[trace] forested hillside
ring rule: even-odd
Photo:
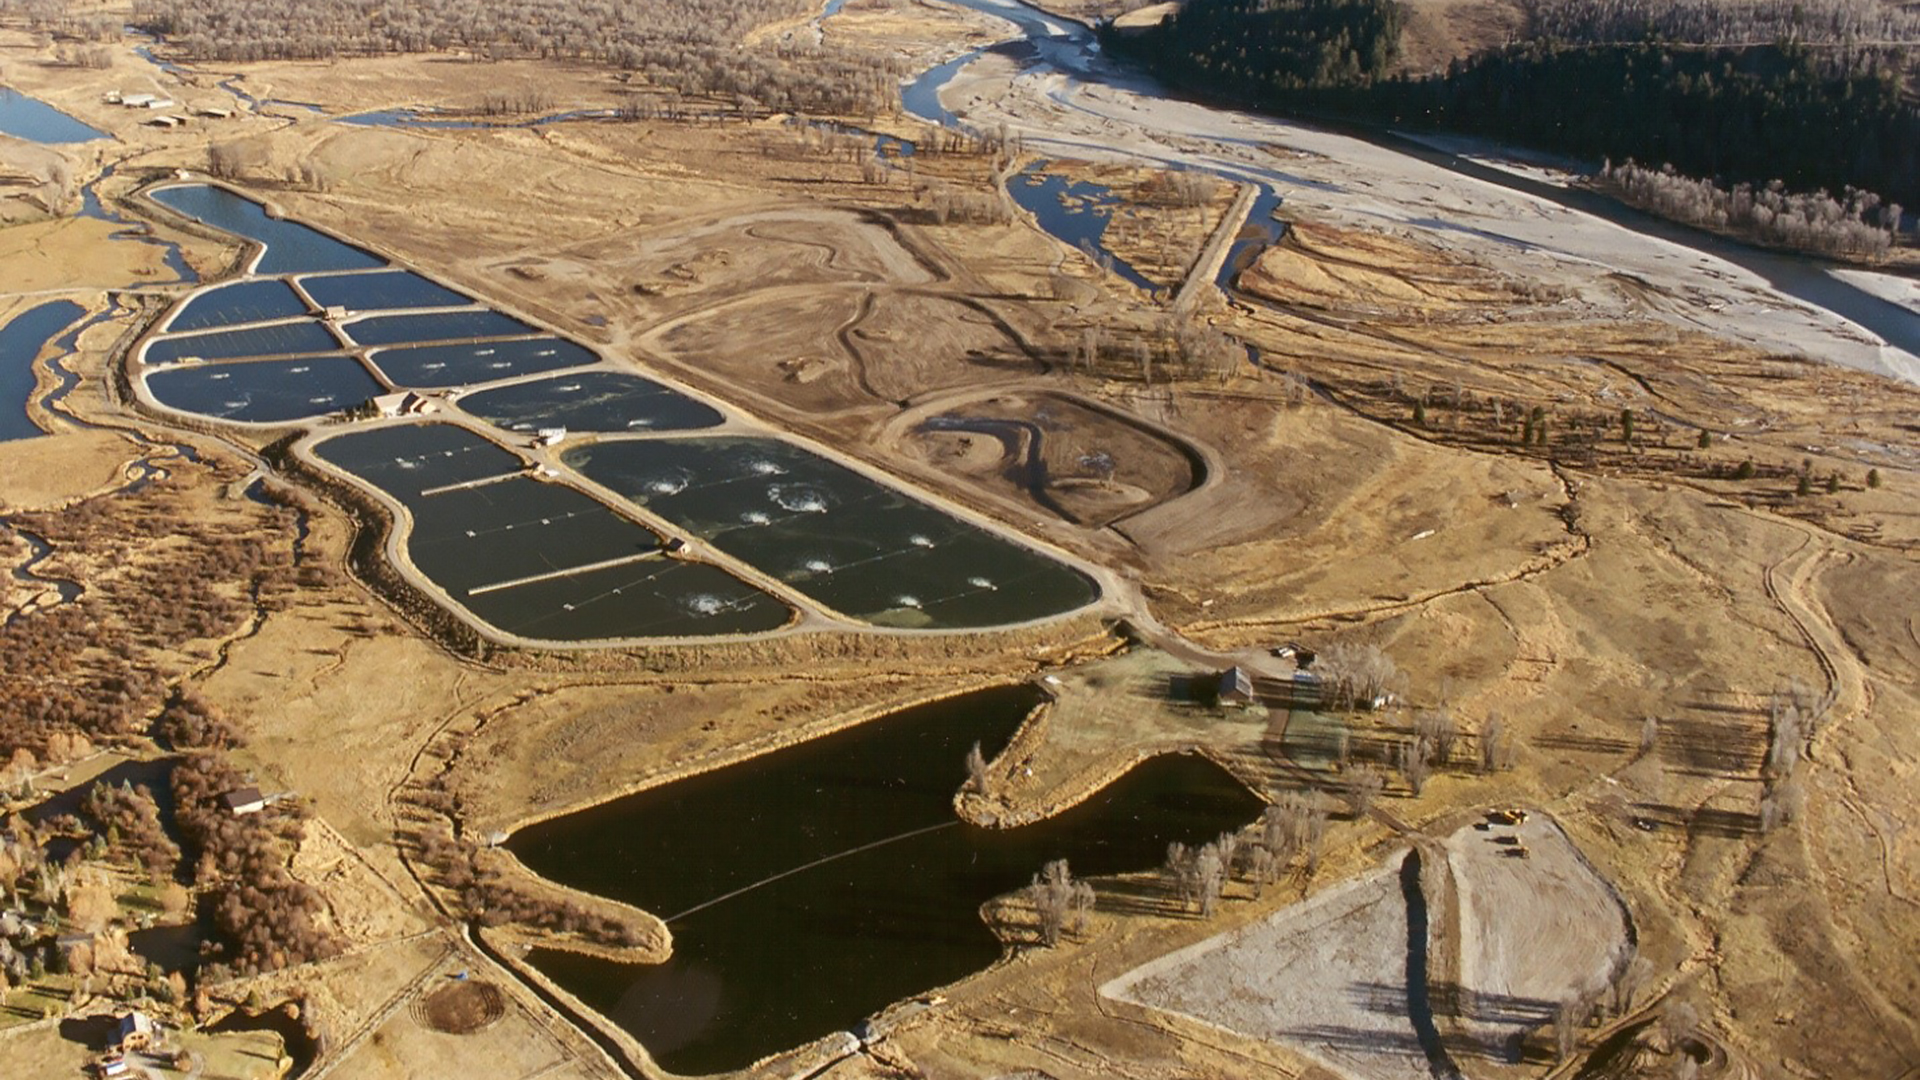
[[[1190,0],[1175,17],[1142,34],[1108,34],[1109,46],[1189,90],[1274,109],[1325,112],[1400,126],[1482,134],[1592,160],[1628,158],[1734,184],[1783,180],[1792,189],[1865,189],[1910,205],[1920,202],[1920,109],[1909,81],[1920,41],[1920,14],[1864,0],[1528,0],[1529,39],[1459,60],[1445,73],[1418,79],[1387,78],[1402,18],[1392,0]]]

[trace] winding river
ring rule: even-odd
[[[978,49],[931,68],[903,87],[903,106],[910,113],[947,126],[984,129],[1006,122],[1032,150],[1199,169],[1262,189],[1250,223],[1262,225],[1283,197],[1335,209],[1341,216],[1455,234],[1460,240],[1567,265],[1583,266],[1664,283],[1684,310],[1673,317],[1713,332],[1773,349],[1796,347],[1823,359],[1920,382],[1920,314],[1838,277],[1827,263],[1759,248],[1658,219],[1601,195],[1485,164],[1391,132],[1318,128],[1179,100],[1152,79],[1106,59],[1089,27],[1010,0],[949,0],[1013,24],[1020,39]],[[991,55],[1015,59],[1021,67],[1010,88],[967,79]],[[1226,279],[1262,239],[1253,235],[1235,246],[1221,275]]]

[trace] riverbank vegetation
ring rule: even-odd
[[[1718,231],[1728,231],[1763,243],[1837,257],[1878,258],[1889,253],[1904,213],[1899,203],[1882,203],[1878,196],[1849,187],[1841,200],[1824,193],[1791,193],[1778,181],[1760,188],[1744,183],[1727,190],[1710,180],[1691,179],[1671,169],[1652,169],[1630,162],[1606,164],[1595,178],[1598,185],[1630,204],[1673,219]]]
[[[1111,49],[1191,91],[1277,110],[1350,118],[1376,124],[1480,135],[1591,160],[1628,158],[1692,177],[1712,177],[1723,191],[1780,182],[1809,202],[1832,201],[1825,191],[1868,192],[1910,204],[1920,199],[1920,103],[1909,87],[1920,16],[1860,0],[1722,5],[1646,0],[1600,5],[1538,0],[1528,3],[1528,37],[1454,61],[1446,72],[1411,78],[1392,73],[1405,18],[1389,0],[1195,0],[1155,28],[1103,34]],[[1768,226],[1754,227],[1758,239],[1832,254],[1873,256],[1869,237],[1841,237],[1842,229]]]

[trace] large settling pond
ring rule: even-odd
[[[951,628],[1009,624],[1057,615],[1091,603],[1099,593],[1091,580],[1076,570],[906,496],[863,475],[784,441],[766,438],[731,437],[616,440],[570,449],[563,456],[569,466],[837,612],[882,626]]]
[[[160,188],[149,193],[148,198],[203,223],[265,245],[250,272],[268,274],[370,269],[386,266],[384,259],[295,222],[270,217],[261,204],[213,185],[196,184]]]
[[[415,568],[478,618],[498,629],[529,638],[572,641],[653,636],[704,636],[775,630],[794,614],[787,605],[718,568],[669,556],[661,536],[574,488],[533,475],[516,454],[453,424],[390,427],[338,436],[317,444],[315,455],[395,498],[413,518],[403,544]]]
[[[675,955],[662,965],[624,965],[560,951],[538,949],[529,958],[545,975],[635,1035],[665,1069],[692,1074],[731,1070],[854,1024],[891,1003],[962,978],[999,958],[1001,945],[980,919],[982,902],[1025,885],[1048,860],[1065,858],[1079,877],[1144,870],[1162,862],[1168,842],[1199,843],[1254,819],[1262,804],[1216,765],[1197,757],[1154,758],[1077,808],[1047,821],[1011,830],[982,829],[959,821],[950,807],[968,748],[978,739],[990,755],[1003,745],[1039,697],[1032,687],[1009,687],[914,708],[864,726],[527,828],[513,836],[508,847],[534,871],[575,888],[632,903],[669,920]]]

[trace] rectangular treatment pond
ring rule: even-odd
[[[352,311],[393,310],[416,308],[456,307],[476,303],[472,298],[444,287],[416,274],[398,269],[375,272],[300,278],[299,284],[321,308],[342,307]]]
[[[149,199],[212,227],[265,246],[251,272],[270,274],[370,269],[387,265],[384,259],[301,224],[269,216],[262,204],[221,188],[206,184],[182,184],[149,191]]]
[[[321,323],[311,320],[299,320],[294,322],[156,338],[147,347],[144,358],[148,365],[165,365],[188,359],[207,360],[307,354],[339,351],[343,345]]]
[[[564,460],[589,478],[629,498],[835,611],[879,625],[921,628],[956,628],[1001,625],[1055,616],[1096,600],[1098,588],[1081,572],[911,498],[890,487],[787,442],[768,438],[731,437],[608,441],[567,450]]]
[[[558,338],[544,337],[534,339],[379,349],[370,354],[370,359],[395,385],[422,388],[441,388],[467,385],[596,363],[600,357],[584,347]]]
[[[716,427],[725,420],[719,410],[653,381],[626,373],[597,371],[526,382],[461,396],[458,403],[464,411],[512,431],[533,432],[541,428],[564,427],[571,431],[614,433],[632,431],[685,430]]]
[[[537,334],[537,329],[512,317],[490,310],[388,315],[357,320],[342,326],[343,331],[358,344],[378,346],[497,337],[510,337]]]
[[[785,624],[794,614],[787,605],[715,567],[682,561],[666,553],[661,536],[578,490],[530,475],[518,456],[465,429],[447,423],[387,427],[335,437],[314,446],[315,455],[394,497],[408,509],[403,545],[414,568],[478,618],[501,630],[540,640],[571,641],[650,636],[702,636],[773,630]]]
[[[235,282],[211,287],[194,296],[171,317],[166,328],[168,332],[211,330],[243,324],[280,320],[309,314],[308,305],[286,283],[275,280],[256,280]]]
[[[273,361],[241,361],[215,364],[175,365],[146,372],[146,388],[157,402],[179,411],[246,423],[284,423],[329,415],[359,405],[386,390],[356,358],[336,355]]]

